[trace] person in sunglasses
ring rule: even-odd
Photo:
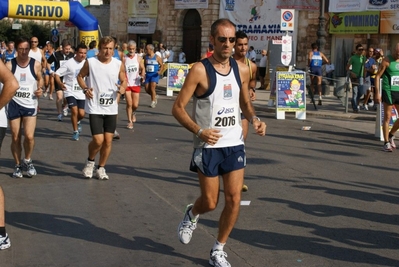
[[[240,113],[240,107],[247,120],[251,122],[256,133],[262,137],[266,132],[266,124],[259,119],[256,115],[250,99],[248,90],[250,77],[249,69],[247,65],[232,58],[232,50],[236,41],[235,33],[236,25],[228,19],[219,19],[212,23],[210,41],[214,47],[214,53],[210,56],[193,65],[173,106],[172,113],[179,123],[193,133],[194,148],[190,169],[198,174],[201,196],[192,204],[187,205],[183,219],[178,227],[178,237],[181,243],[188,244],[197,225],[199,215],[214,210],[218,205],[220,187],[219,176],[221,176],[224,184],[225,205],[220,218],[217,238],[210,252],[209,264],[213,266],[232,266],[226,259],[227,255],[223,248],[233,228],[238,217],[246,160]],[[185,108],[190,101],[193,96],[193,116],[189,115]]]
[[[352,83],[352,97],[351,102],[354,113],[358,113],[359,109],[359,102],[360,98],[364,93],[364,79],[366,72],[365,64],[366,62],[366,58],[364,55],[364,47],[359,43],[356,47],[356,54],[352,55],[347,64],[346,70],[349,71],[349,75]]]

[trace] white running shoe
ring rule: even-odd
[[[13,174],[13,178],[22,178],[23,176],[22,172],[21,167],[20,165],[15,165],[14,171]]]
[[[35,169],[33,165],[32,160],[27,161],[24,159],[22,164],[22,168],[27,172],[27,176],[30,178],[32,178],[32,177],[37,175],[36,169]]]
[[[188,244],[191,240],[193,231],[196,229],[199,215],[197,218],[191,218],[188,212],[192,209],[193,205],[194,204],[188,204],[186,208],[183,219],[180,223],[178,227],[178,235],[180,242],[184,244]]]
[[[227,256],[227,253],[223,251],[219,250],[212,251],[211,249],[209,263],[211,266],[220,267],[231,267],[230,263],[226,260]]]
[[[151,108],[155,108],[157,104],[157,101],[152,101],[150,105]]]
[[[108,180],[109,178],[109,177],[106,173],[106,171],[104,167],[101,167],[97,169],[96,172],[96,177],[100,180]]]
[[[63,108],[63,116],[65,116],[65,118],[68,114],[68,107],[66,106],[67,107]]]
[[[90,178],[88,179],[92,178],[95,165],[95,161],[89,161],[87,160],[86,164],[82,172],[83,172],[83,174],[85,178]]]
[[[389,138],[389,142],[392,148],[392,149],[396,149],[396,145],[394,140],[395,138],[395,136],[393,136]]]
[[[9,248],[11,245],[10,239],[7,233],[6,234],[3,238],[3,236],[0,236],[0,250],[3,250]]]

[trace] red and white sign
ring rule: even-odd
[[[281,9],[281,30],[284,31],[293,31],[294,29],[294,18],[295,10],[293,9]]]

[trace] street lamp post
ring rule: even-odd
[[[326,19],[324,16],[325,4],[325,0],[320,0],[320,10],[319,23],[319,27],[317,33],[318,38],[317,43],[318,43],[319,51],[323,51],[326,43],[326,39],[325,38],[327,34],[326,35],[325,27]]]

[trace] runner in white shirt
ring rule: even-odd
[[[125,65],[127,77],[127,86],[125,94],[126,98],[126,109],[128,121],[127,129],[133,129],[133,124],[136,120],[135,111],[137,110],[139,102],[139,95],[141,88],[141,84],[145,79],[145,70],[144,63],[142,57],[136,54],[136,41],[129,41],[127,48],[128,53],[125,57]]]
[[[118,111],[117,94],[125,94],[126,84],[126,77],[125,66],[120,60],[113,58],[115,42],[113,38],[109,36],[105,36],[99,40],[99,51],[96,57],[87,59],[79,73],[77,78],[78,82],[86,97],[85,107],[85,111],[89,114],[90,126],[92,134],[92,140],[89,145],[88,149],[89,154],[87,162],[83,170],[83,176],[90,179],[93,175],[95,164],[95,157],[99,151],[100,156],[96,177],[101,180],[110,179],[106,173],[104,168],[111,151],[113,136],[116,129],[116,123]],[[90,88],[83,78],[90,76]],[[117,84],[119,79],[120,85]]]
[[[87,52],[87,48],[85,44],[79,44],[76,49],[75,57],[67,60],[65,64],[61,65],[59,69],[55,73],[55,81],[64,92],[64,95],[67,101],[69,109],[71,110],[71,120],[73,129],[73,133],[72,140],[79,141],[79,135],[82,130],[80,122],[84,118],[85,114],[85,96],[82,89],[79,85],[76,78],[78,74],[83,66],[85,61]],[[63,77],[63,81],[61,81],[60,77]]]
[[[18,82],[10,71],[6,67],[3,62],[0,62],[0,86],[1,84],[0,96],[0,149],[6,131],[7,125],[7,119],[4,112],[5,107],[15,94],[19,86]],[[5,226],[5,215],[4,194],[2,188],[0,184],[0,250],[8,249],[11,245],[10,239],[6,231]]]
[[[19,83],[19,88],[8,105],[8,111],[7,115],[9,121],[12,138],[11,149],[16,165],[13,175],[14,178],[23,178],[22,170],[26,171],[29,179],[37,174],[36,170],[33,165],[31,158],[34,146],[34,134],[36,126],[38,101],[38,97],[42,95],[42,90],[43,84],[41,63],[28,56],[30,48],[28,39],[20,37],[15,42],[18,54],[16,58],[6,63],[7,68],[12,72]],[[21,164],[22,148],[24,148],[25,158]],[[25,137],[22,146],[22,134]],[[23,134],[21,132],[23,128]]]

